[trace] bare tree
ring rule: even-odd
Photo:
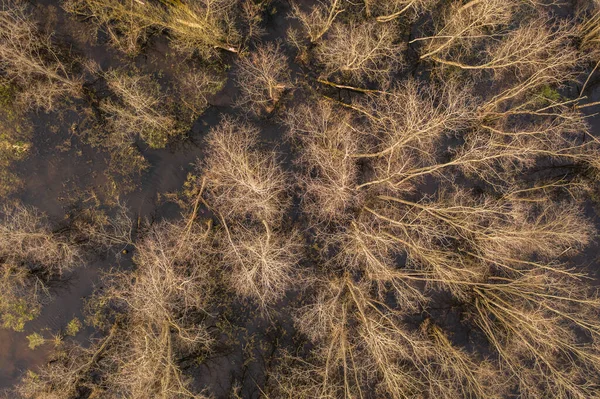
[[[375,15],[378,22],[389,22],[406,15],[412,12],[414,14],[418,14],[423,12],[434,6],[437,1],[435,0],[393,0],[389,1],[383,0],[364,0],[366,14],[369,16]]]
[[[301,22],[310,39],[310,43],[316,43],[331,27],[338,15],[345,11],[341,7],[344,0],[327,0],[325,1],[319,0],[313,8],[308,12],[304,11],[296,2],[292,3],[292,16]]]
[[[427,392],[430,397],[439,397],[449,399],[453,397],[474,397],[501,398],[507,394],[506,384],[500,379],[495,365],[488,359],[473,355],[463,348],[454,344],[447,332],[438,326],[430,322],[430,319],[425,319],[421,326],[421,330],[431,342],[433,357],[440,368],[430,367],[432,373],[431,384]]]
[[[134,223],[131,215],[128,209],[124,204],[118,202],[113,209],[103,210],[96,208],[90,208],[84,209],[76,213],[72,219],[71,227],[75,240],[90,247],[94,250],[109,250],[118,247],[123,248],[134,243]]]
[[[115,98],[109,97],[100,102],[100,110],[105,113],[108,128],[111,132],[110,141],[113,146],[122,147],[133,142],[138,135],[152,147],[161,148],[165,146],[171,137],[182,135],[185,131],[167,107],[167,96],[161,92],[160,85],[149,76],[145,75],[131,75],[119,70],[111,70],[104,75],[110,89],[115,94]]]
[[[179,111],[184,115],[176,115],[184,123],[187,121],[192,122],[208,108],[209,104],[209,95],[214,94],[223,88],[226,78],[223,74],[217,73],[207,69],[193,69],[184,63],[182,70],[177,75],[175,83],[176,90],[174,94],[183,105],[184,111]]]
[[[598,367],[599,352],[595,340],[600,327],[596,321],[600,303],[596,293],[590,292],[575,282],[580,278],[577,274],[559,274],[548,272],[529,272],[510,281],[499,278],[474,287],[475,303],[473,311],[476,322],[486,335],[491,346],[498,352],[501,364],[506,367],[515,378],[515,385],[525,398],[548,396],[559,398],[588,398],[597,395],[597,386],[590,382],[596,380],[600,374]],[[537,363],[535,370],[522,366],[531,362]],[[592,339],[582,338],[581,330]]]
[[[151,391],[153,396],[168,398],[194,398],[199,396],[191,393],[177,363],[177,356],[200,350],[208,350],[212,340],[204,324],[197,321],[211,297],[211,271],[209,258],[203,249],[207,244],[207,232],[192,222],[169,225],[165,223],[152,229],[137,247],[135,261],[138,266],[134,276],[118,276],[113,289],[108,296],[110,300],[120,302],[126,307],[130,325],[124,329],[124,336],[115,342],[113,363],[119,366],[119,371],[108,376],[115,396],[121,391],[134,398],[147,397]]]
[[[346,274],[342,278],[329,275],[318,285],[312,303],[299,310],[298,326],[316,345],[309,362],[301,361],[283,376],[281,389],[288,396],[297,391],[300,397],[355,397],[374,387],[385,396],[404,398],[426,392],[446,398],[461,396],[501,397],[510,384],[495,384],[505,370],[516,377],[515,387],[526,396],[589,397],[596,389],[583,383],[597,378],[597,347],[573,332],[582,328],[592,335],[597,334],[598,299],[593,292],[588,293],[578,282],[583,275],[554,260],[589,241],[593,228],[581,218],[579,209],[569,204],[550,204],[541,199],[538,191],[509,194],[501,200],[489,198],[475,202],[468,193],[447,193],[439,199],[414,203],[406,199],[378,196],[379,203],[365,207],[360,220],[352,222],[353,229],[333,240],[322,253],[340,266],[330,270],[366,269],[359,282]],[[479,354],[452,345],[444,330],[437,326],[422,326],[425,336],[402,322],[426,302],[417,282],[447,290],[473,308],[475,324],[484,332],[499,359],[482,362]],[[386,300],[390,287],[397,291],[398,306],[391,306]],[[407,255],[406,265],[399,269],[394,261],[402,251]],[[522,366],[529,360],[542,365],[538,371]],[[574,317],[566,308],[579,309]],[[391,203],[404,207],[397,210]]]
[[[236,79],[241,91],[238,105],[243,108],[248,106],[252,112],[258,115],[265,111],[269,114],[276,107],[285,90],[290,89],[292,85],[287,59],[279,44],[270,44],[260,45],[257,49],[238,61],[238,73]]]
[[[93,213],[87,216],[98,229],[82,223],[80,229],[99,242],[135,245],[135,271],[113,273],[93,303],[92,319],[106,334],[88,350],[74,347],[21,386],[26,395],[75,395],[83,389],[106,398],[199,398],[186,373],[183,358],[211,353],[215,337],[210,333],[211,301],[221,282],[239,298],[254,302],[263,315],[289,298],[291,289],[302,288],[292,317],[299,336],[260,391],[265,396],[299,398],[503,398],[507,397],[581,399],[600,396],[600,298],[587,273],[568,262],[597,235],[592,222],[585,217],[581,199],[590,187],[578,173],[596,173],[600,167],[600,144],[580,109],[581,96],[570,100],[564,87],[581,77],[581,63],[594,56],[595,14],[568,21],[548,12],[558,5],[554,1],[472,0],[435,3],[436,11],[423,18],[436,31],[418,39],[421,62],[413,79],[392,83],[390,78],[399,69],[400,25],[434,6],[433,1],[319,1],[309,11],[294,3],[292,11],[311,43],[296,42],[312,52],[321,83],[355,92],[350,96],[307,95],[283,118],[295,158],[289,174],[275,151],[261,141],[259,127],[226,117],[206,136],[206,150],[186,185],[186,197],[179,202],[188,212],[180,221],[143,227],[138,242],[132,243],[130,218],[111,221]],[[219,23],[219,19],[190,25],[199,15],[212,15],[203,3],[124,3],[110,0],[104,11],[115,5],[140,12],[128,20],[119,13],[105,20],[118,41],[139,18],[133,46],[151,29],[166,30],[175,43],[185,31],[178,23],[208,33],[203,24]],[[268,45],[238,62],[243,104],[274,106],[289,83],[285,58],[277,46]],[[144,126],[164,133],[177,130],[177,118],[161,107],[166,101],[157,87],[133,78],[132,83],[113,84],[112,102],[134,116],[158,121],[121,126]],[[11,267],[7,273],[17,288],[29,281],[20,268]],[[235,27],[239,14],[230,1],[226,14],[224,26]],[[209,51],[220,45],[205,40],[195,48]],[[204,226],[197,217],[203,206],[211,216]],[[202,96],[189,108],[203,109],[206,98]],[[242,34],[218,43],[243,43]],[[213,85],[201,75],[192,85]],[[377,89],[354,87],[349,84],[378,85]],[[139,93],[130,97],[118,91],[122,88]],[[297,192],[301,206],[291,207]],[[120,115],[116,108],[105,114]]]
[[[591,140],[581,140],[582,135],[589,136],[589,128],[582,114],[571,109],[568,102],[547,101],[541,96],[525,96],[539,86],[542,75],[549,76],[549,70],[540,70],[521,84],[516,84],[502,91],[479,105],[475,113],[476,100],[452,83],[437,89],[430,87],[420,90],[410,82],[399,91],[372,96],[376,100],[352,106],[366,117],[369,131],[378,132],[368,152],[353,155],[358,158],[370,159],[374,173],[356,187],[363,188],[374,185],[387,186],[395,190],[403,187],[408,190],[416,179],[445,173],[448,167],[456,167],[467,173],[473,174],[490,183],[505,171],[504,180],[516,170],[523,170],[543,159],[550,159],[562,162],[574,162],[594,168],[598,167],[594,154],[598,151],[597,140],[590,136]],[[464,140],[464,145],[449,149],[452,157],[449,161],[440,162],[435,154],[436,146],[445,135],[458,135]],[[529,125],[524,125],[522,119],[526,115],[529,119]],[[554,75],[551,79],[558,80],[565,75]]]
[[[429,262],[437,270],[437,258],[425,256],[446,253],[447,259],[460,259],[461,253],[501,266],[501,258],[510,263],[510,259],[535,255],[553,259],[567,251],[584,245],[588,242],[591,229],[579,215],[577,208],[550,205],[538,207],[527,203],[526,199],[517,200],[513,198],[494,201],[487,198],[480,203],[475,202],[465,193],[444,193],[442,198],[432,201],[430,205],[425,202],[415,203],[408,200],[387,196],[377,196],[380,200],[389,202],[380,209],[364,208],[384,225],[388,222],[393,231],[407,235],[403,237],[393,234],[383,233],[384,237],[395,237],[399,243],[413,249],[413,253],[424,261],[420,266],[427,266]],[[487,271],[481,269],[477,271],[472,262],[467,263],[456,261],[456,265],[461,265],[456,271],[469,273],[470,277],[448,279],[448,282],[482,278]],[[400,210],[387,207],[391,203],[409,208],[403,208],[407,220],[415,220],[411,223],[393,218],[389,212],[400,214]],[[459,250],[447,248],[442,244],[437,249],[429,246],[438,242],[456,242]],[[444,273],[449,273],[453,269],[449,266],[438,268]],[[434,240],[428,234],[436,234],[438,239]],[[536,265],[534,261],[525,265],[529,267]]]
[[[253,126],[229,119],[225,119],[207,136],[208,154],[203,160],[198,162],[198,169],[201,175],[198,198],[206,190],[206,203],[217,215],[222,229],[217,241],[223,268],[232,271],[226,279],[233,291],[243,298],[254,300],[263,311],[282,297],[295,280],[300,238],[297,232],[282,228],[283,216],[289,206],[287,175],[278,164],[275,153],[261,149],[258,139],[258,130]]]
[[[459,88],[457,84],[450,81],[446,84],[437,86],[431,85],[419,85],[416,81],[410,80],[402,83],[388,93],[380,94],[372,94],[356,106],[359,111],[366,116],[366,131],[370,132],[372,138],[363,152],[354,154],[353,157],[368,159],[372,161],[375,176],[389,176],[390,171],[408,171],[422,163],[436,163],[436,159],[432,158],[443,139],[463,131],[468,128],[474,115],[475,100],[466,88]],[[368,186],[370,182],[365,182],[357,186],[361,188]],[[384,182],[386,178],[370,180]],[[411,190],[411,184],[407,184],[406,189]]]
[[[316,345],[314,358],[299,363],[279,381],[278,394],[285,397],[320,398],[338,397],[349,398],[364,396],[373,391],[382,396],[394,398],[410,398],[428,391],[448,399],[459,395],[489,397],[499,397],[498,393],[490,389],[497,374],[486,362],[478,362],[461,349],[454,346],[439,328],[425,326],[421,329],[430,331],[427,335],[402,323],[399,312],[386,306],[371,295],[368,285],[354,282],[347,277],[330,281],[321,285],[314,303],[301,308],[297,317],[298,326]]]
[[[600,43],[600,5],[595,5],[595,13],[586,19],[582,24],[578,26],[582,44],[581,46],[582,50],[588,52],[594,60],[598,60],[598,47]]]
[[[48,296],[47,283],[49,279],[59,277],[79,264],[81,255],[79,250],[72,244],[68,238],[53,232],[45,216],[33,208],[18,204],[11,205],[5,204],[2,209],[0,217],[0,255],[1,289],[0,316],[3,327],[12,328],[16,330],[22,330],[25,322],[32,319],[39,314],[43,301]]]
[[[208,150],[205,158],[198,162],[198,170],[206,181],[206,193],[210,206],[227,218],[251,218],[258,221],[264,221],[271,225],[278,224],[287,208],[289,200],[286,194],[288,188],[287,175],[276,162],[276,152],[260,149],[258,129],[252,125],[226,118],[208,134],[207,141]]]
[[[106,289],[93,299],[91,317],[106,330],[106,336],[86,350],[79,346],[67,345],[57,352],[57,359],[24,380],[16,391],[26,398],[70,398],[84,387],[96,395],[116,399],[125,395],[132,398],[187,398],[202,399],[204,395],[190,391],[189,382],[179,364],[179,358],[184,355],[209,351],[213,340],[204,322],[214,285],[211,266],[209,230],[200,226],[195,220],[196,211],[187,219],[175,224],[165,222],[151,227],[142,240],[136,244],[136,271],[111,273],[105,279]]]
[[[435,35],[414,39],[413,42],[425,41],[420,59],[426,59],[434,56],[447,59],[454,58],[451,54],[468,52],[475,48],[483,42],[494,37],[494,32],[503,33],[502,29],[506,28],[511,21],[519,5],[518,1],[488,0],[472,0],[465,3],[457,2],[452,2],[441,16],[441,20],[436,23]]]
[[[251,4],[240,7],[240,2],[236,0],[209,0],[178,2],[165,1],[161,2],[156,1],[90,0],[69,0],[65,6],[68,11],[88,17],[93,17],[97,23],[107,29],[110,36],[116,46],[129,53],[137,52],[140,44],[146,39],[152,29],[165,30],[172,38],[171,43],[177,48],[187,52],[196,51],[207,57],[213,55],[216,48],[237,53],[242,42],[241,23],[256,24],[256,18],[243,18],[257,15]]]
[[[410,81],[389,92],[369,93],[365,99],[328,113],[323,105],[297,109],[287,123],[300,148],[303,182],[319,181],[315,189],[326,199],[328,190],[338,185],[342,162],[322,178],[325,163],[344,158],[350,168],[361,162],[352,179],[355,185],[344,185],[353,207],[333,207],[326,227],[313,229],[323,273],[310,304],[302,308],[296,324],[316,346],[307,359],[291,359],[292,368],[282,373],[276,392],[287,397],[358,397],[375,388],[380,395],[400,398],[424,395],[445,397],[503,397],[513,388],[527,397],[555,395],[562,398],[594,396],[597,388],[584,384],[597,378],[597,346],[573,332],[582,328],[592,337],[596,330],[597,298],[579,280],[584,274],[569,268],[559,259],[588,244],[594,231],[575,204],[550,201],[551,192],[572,186],[569,181],[556,181],[518,188],[515,174],[546,162],[573,162],[597,168],[598,146],[581,113],[568,106],[569,102],[532,95],[546,77],[557,84],[573,76],[574,63],[523,66],[523,76],[499,90],[501,94],[482,101],[473,96],[469,85],[422,86]],[[485,336],[494,356],[484,360],[479,352],[454,346],[446,329],[430,321],[418,332],[405,322],[429,307],[433,292],[446,292],[473,310],[473,325]],[[488,186],[494,195],[477,194],[464,190],[443,190],[444,183],[452,180],[448,167]],[[417,188],[425,175],[439,180],[440,187],[436,196],[423,196]],[[435,151],[449,137],[461,138],[443,157]],[[560,338],[545,343],[544,331],[556,331]],[[531,320],[531,324],[521,333],[519,320]],[[521,365],[529,362],[542,365],[534,371]],[[565,309],[570,307],[583,316],[572,318]],[[509,383],[495,384],[496,379],[507,381],[509,373],[515,376]],[[574,55],[559,46],[554,51]],[[557,304],[540,305],[556,298]],[[556,66],[557,76],[547,73]],[[555,291],[544,285],[556,283]]]
[[[224,234],[219,238],[224,264],[232,271],[227,278],[232,289],[243,298],[248,298],[255,301],[260,307],[264,311],[282,297],[292,285],[298,286],[300,282],[299,274],[295,270],[299,259],[300,239],[298,232],[287,234],[278,230],[273,231],[265,221],[260,231],[258,227],[249,227],[238,224],[228,224],[223,219]]]
[[[95,358],[82,347],[78,345],[70,345],[65,342],[61,342],[57,349],[58,356],[50,363],[35,371],[29,370],[27,372],[11,394],[15,397],[26,399],[67,399],[71,398],[77,394],[77,387],[83,375],[90,370],[91,367],[98,357]],[[90,387],[93,396],[103,391],[94,387]],[[103,342],[109,343],[112,338],[103,340]],[[95,345],[89,351],[94,352]],[[90,364],[90,356],[94,360]]]
[[[351,114],[343,110],[338,109],[324,99],[314,104],[299,106],[287,116],[286,123],[290,131],[290,137],[302,147],[302,151],[298,160],[299,165],[303,168],[303,173],[299,177],[303,190],[303,208],[306,213],[321,221],[328,221],[344,215],[347,209],[360,203],[360,196],[354,189],[358,181],[358,166],[354,154],[360,152],[361,137],[352,127]]]
[[[584,83],[580,92],[582,96],[591,78],[600,66],[600,52],[598,49],[600,46],[600,5],[597,1],[595,4],[589,4],[589,11],[584,8],[582,12],[583,20],[581,24],[576,25],[577,34],[580,39],[580,43],[579,48],[583,56],[596,63],[594,67]]]
[[[315,51],[316,59],[324,66],[324,76],[330,76],[339,74],[342,80],[347,80],[353,83],[363,83],[371,81],[385,83],[389,77],[402,63],[401,51],[403,50],[403,45],[397,42],[398,32],[393,24],[362,23],[352,22],[345,24],[337,22],[333,25],[330,32],[318,45]]]
[[[0,69],[20,88],[17,99],[26,108],[32,106],[41,107],[47,110],[51,110],[58,99],[67,95],[75,95],[81,90],[81,79],[72,76],[69,65],[63,61],[63,57],[52,44],[50,38],[41,34],[28,11],[25,3],[18,0],[5,0],[0,5]]]
[[[130,53],[134,53],[138,47],[138,42],[143,41],[147,35],[147,30],[155,24],[156,19],[161,20],[161,10],[152,3],[141,2],[143,3],[121,1],[117,0],[105,2],[106,1],[86,0],[76,0],[65,2],[63,7],[69,12],[80,15],[93,18],[100,26],[104,26],[114,45],[124,51]]]
[[[44,215],[33,208],[18,204],[13,205],[5,205],[2,209],[2,224],[0,228],[1,237],[0,248],[5,264],[11,264],[15,266],[26,266],[29,271],[39,270],[52,275],[59,275],[72,269],[77,263],[79,257],[78,252],[65,238],[53,232]]]
[[[483,54],[479,53],[477,64],[471,64],[467,61],[463,63],[461,54],[456,54],[451,61],[435,55],[429,57],[439,63],[467,70],[486,70],[493,71],[496,75],[500,75],[505,72],[509,72],[520,78],[530,76],[541,69],[551,66],[558,76],[562,76],[576,65],[579,59],[575,48],[572,43],[575,36],[575,32],[570,24],[563,23],[552,26],[544,16],[523,23],[517,28],[503,35],[502,39],[498,41],[491,41],[486,47]],[[496,76],[497,80],[502,80],[502,76]],[[466,52],[467,57],[472,55]]]

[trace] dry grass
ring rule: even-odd
[[[30,154],[31,146],[31,137],[32,125],[25,119],[25,112],[17,101],[17,88],[8,81],[0,80],[0,198],[5,198],[9,195],[14,193],[22,187],[23,183],[19,177],[17,162],[24,159]]]

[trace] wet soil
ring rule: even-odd
[[[18,199],[38,208],[59,224],[63,221],[75,197],[84,202],[102,200],[102,190],[107,182],[107,154],[100,149],[85,143],[73,130],[82,120],[76,111],[62,111],[58,113],[45,114],[41,112],[29,115],[35,127],[31,154],[19,166],[19,174],[25,183]],[[139,148],[150,167],[138,178],[131,182],[131,189],[124,190],[121,199],[140,218],[157,219],[178,217],[178,208],[163,202],[164,195],[180,189],[197,158],[202,156],[202,137],[226,115],[245,117],[233,105],[237,92],[235,81],[235,68],[231,68],[226,86],[209,100],[210,106],[195,122],[186,139],[157,151],[141,144]],[[84,300],[89,297],[100,282],[101,273],[117,265],[115,257],[109,254],[98,256],[53,287],[53,296],[43,309],[41,316],[28,323],[23,333],[0,329],[0,392],[13,386],[27,369],[32,369],[46,362],[52,345],[46,344],[32,350],[28,348],[27,335],[37,331],[49,339],[52,334],[64,330],[68,322],[75,317],[82,318]],[[270,360],[267,356],[274,351],[273,346],[255,355],[251,368],[244,364],[248,356],[244,351],[244,345],[251,337],[255,340],[276,341],[270,338],[282,333],[278,329],[291,330],[289,325],[270,326],[265,320],[252,317],[253,308],[241,307],[240,328],[235,333],[240,337],[240,343],[192,370],[191,374],[201,376],[195,381],[198,386],[210,385],[215,396],[222,397],[230,391],[232,380],[238,380],[246,398],[260,397],[260,392],[256,387],[264,382],[265,375],[261,371]],[[104,69],[122,66],[129,60],[106,44],[98,44],[93,40],[89,25],[68,16],[61,9],[57,0],[34,0],[36,14],[48,30],[55,30],[55,40],[70,46],[83,57],[93,59]],[[135,58],[134,63],[140,68],[163,73],[167,76],[179,60],[173,58],[164,39],[159,37],[150,41],[143,55]],[[272,41],[283,38],[292,21],[285,17],[290,7],[286,0],[272,2],[277,13],[268,19],[265,40]],[[281,145],[285,133],[275,118],[259,120],[264,139],[278,146],[284,154],[290,150]],[[597,274],[599,258],[596,245],[592,245],[576,260]],[[600,101],[600,76],[592,80],[587,92],[589,102]],[[586,110],[590,115],[589,121],[595,133],[600,134],[600,115],[591,116],[598,110],[594,107]],[[94,332],[91,328],[83,328],[75,338],[84,343]],[[597,207],[588,206],[589,216],[598,221]],[[301,72],[291,65],[295,73]],[[352,95],[346,91],[341,96]]]

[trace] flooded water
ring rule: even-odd
[[[96,198],[102,199],[102,193],[107,183],[107,153],[86,143],[73,131],[73,126],[81,122],[79,114],[66,110],[62,115],[41,113],[30,115],[34,125],[33,147],[30,156],[19,165],[19,173],[25,183],[18,196],[24,203],[32,205],[44,212],[58,225],[63,222],[73,198],[92,201]],[[121,200],[140,218],[160,218],[177,217],[178,209],[163,205],[162,196],[180,189],[197,158],[202,156],[202,137],[226,115],[244,117],[232,106],[237,93],[233,77],[234,71],[230,71],[227,83],[219,93],[209,98],[210,106],[195,122],[187,139],[160,150],[154,150],[142,145],[140,150],[150,167],[135,181],[131,190],[122,190]],[[100,282],[101,273],[117,265],[113,256],[99,256],[75,270],[72,275],[53,288],[53,298],[44,307],[41,316],[26,324],[25,331],[19,333],[0,328],[0,392],[13,386],[27,369],[33,369],[47,361],[51,345],[43,345],[33,350],[28,348],[27,335],[37,332],[49,339],[55,333],[64,330],[68,322],[75,317],[82,318],[83,304]],[[58,1],[38,0],[36,15],[44,15],[49,25],[57,28],[56,39],[73,45],[75,51],[95,61],[104,69],[120,66],[124,61],[124,57],[106,45],[94,45],[90,38],[89,25],[69,19],[60,8]],[[243,347],[236,347],[231,353],[220,355],[208,361],[195,371],[202,377],[195,382],[213,385],[216,396],[225,395],[230,389],[231,375],[239,372],[243,362]],[[166,57],[168,48],[162,39],[152,41],[144,56],[134,59],[138,67],[164,71],[168,77],[169,69],[175,61]],[[278,9],[278,17],[268,21],[267,40],[275,40],[284,36],[291,23],[285,16],[290,7],[286,1],[274,1],[272,6]],[[244,376],[242,387],[249,397],[261,396],[255,385],[265,377],[258,371],[269,359],[258,359],[254,369],[249,370]],[[284,133],[276,118],[260,121],[264,139],[281,144]],[[598,262],[597,246],[591,246],[581,261],[596,271]],[[588,92],[589,102],[600,101],[600,76],[591,81]],[[264,339],[265,326],[247,325],[245,334],[257,334],[255,339]],[[600,115],[589,117],[595,133],[600,134]],[[84,343],[93,331],[86,327],[76,337]],[[591,115],[600,110],[597,106],[585,110]],[[599,220],[590,207],[590,215]]]
[[[33,350],[28,347],[27,335],[34,333],[39,333],[47,339],[51,339],[53,334],[64,331],[69,321],[75,318],[83,320],[83,302],[93,291],[95,286],[99,281],[99,274],[101,270],[106,268],[108,264],[101,262],[94,262],[82,267],[59,283],[54,285],[51,290],[52,297],[43,308],[40,316],[27,323],[23,332],[16,332],[0,328],[0,392],[16,383],[24,372],[37,366],[44,364],[52,348],[51,344],[45,344]],[[91,329],[82,329],[76,337],[83,342],[90,333]]]
[[[59,227],[63,221],[73,200],[102,202],[108,179],[108,154],[100,148],[89,145],[75,131],[83,122],[77,111],[77,100],[71,109],[49,114],[41,112],[31,114],[29,118],[34,124],[31,154],[17,167],[24,184],[18,195],[20,200],[41,210]],[[238,90],[230,75],[224,88],[218,93],[209,97],[210,106],[195,122],[186,140],[177,142],[157,151],[140,143],[139,150],[149,164],[148,169],[131,184],[135,187],[119,187],[120,200],[126,204],[137,217],[150,219],[178,217],[178,208],[163,205],[162,195],[180,190],[198,157],[202,156],[202,137],[226,115],[246,117],[232,106]],[[0,394],[12,387],[29,368],[33,370],[47,361],[52,345],[47,343],[32,350],[28,346],[27,336],[35,332],[49,339],[56,333],[64,331],[69,321],[76,317],[82,320],[84,300],[89,297],[100,282],[101,273],[117,265],[113,256],[100,257],[80,267],[52,289],[53,296],[44,307],[41,316],[27,323],[23,333],[0,329]],[[121,67],[130,61],[111,47],[94,42],[90,25],[70,18],[60,7],[60,1],[40,0],[35,2],[34,13],[48,32],[54,31],[54,41],[71,45],[71,51],[97,63],[102,70]],[[241,347],[233,352],[211,360],[196,371],[202,375],[201,382],[212,381],[217,386],[216,393],[224,394],[230,390],[229,375],[243,363]],[[160,71],[162,77],[167,80],[177,60],[169,57],[167,43],[163,36],[152,39],[144,53],[132,60],[138,68],[152,72]],[[289,20],[279,17],[270,21],[266,40],[274,40],[283,36],[289,25]],[[281,141],[283,133],[276,121],[261,121],[265,140]],[[84,343],[94,331],[84,327],[75,338]],[[285,2],[277,5],[282,17],[289,5]]]

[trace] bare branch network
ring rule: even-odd
[[[129,53],[139,52],[150,35],[165,32],[172,47],[206,63],[225,51],[235,58],[231,74],[239,93],[234,104],[245,118],[222,115],[203,138],[203,149],[181,193],[170,195],[182,207],[180,218],[136,224],[124,206],[108,215],[89,211],[73,222],[73,235],[52,232],[42,213],[23,205],[5,206],[0,219],[0,316],[5,327],[19,328],[40,309],[45,276],[58,275],[78,264],[85,249],[132,248],[134,270],[115,270],[105,276],[104,287],[88,303],[89,319],[104,336],[86,347],[70,341],[59,342],[52,362],[25,377],[15,391],[24,398],[211,398],[211,387],[197,386],[198,364],[222,350],[228,315],[247,304],[256,309],[256,320],[289,325],[294,337],[278,337],[255,385],[255,396],[278,398],[527,398],[585,399],[600,397],[600,301],[593,274],[574,263],[575,256],[595,241],[596,229],[585,210],[597,189],[600,166],[600,141],[588,123],[586,96],[598,68],[599,6],[596,1],[560,15],[559,1],[522,0],[324,0],[289,3],[287,41],[259,39],[265,3],[230,0],[174,1],[69,0],[64,7],[108,32],[112,44]],[[181,104],[151,75],[113,69],[95,72],[110,91],[97,105],[115,148],[130,146],[138,137],[154,148],[161,148],[189,131],[173,104]],[[20,40],[17,48],[9,31],[0,33],[0,69],[24,87],[28,81],[49,83],[62,93],[74,80],[58,61],[48,61],[51,43]],[[218,74],[197,69],[174,81],[188,118],[209,108],[209,93],[223,86]],[[2,8],[0,24],[15,23],[29,39],[29,20],[20,21],[21,8]],[[283,140],[267,140],[261,127],[276,124]],[[243,350],[255,354],[268,344],[247,342]],[[231,397],[255,397],[230,383]]]

